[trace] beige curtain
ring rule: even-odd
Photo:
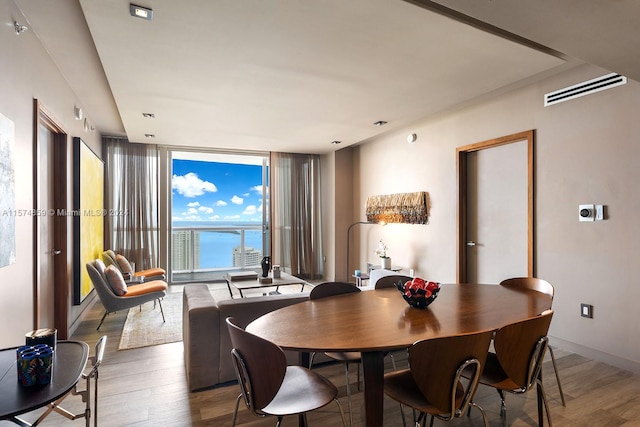
[[[105,162],[105,206],[107,213],[105,220],[105,249],[112,249],[135,262],[136,271],[158,266],[158,242],[159,238],[158,221],[158,148],[154,145],[129,143],[127,140],[105,137],[103,141],[103,158]]]
[[[272,233],[273,245],[272,264],[279,264],[287,271],[296,276],[307,279],[321,279],[323,275],[322,249],[320,169],[320,157],[315,155],[271,153],[271,181],[270,185],[272,210]]]

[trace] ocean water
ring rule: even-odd
[[[230,230],[230,228],[251,226],[255,227],[256,223],[220,222],[191,222],[177,221],[172,224],[175,227],[187,227],[191,228],[210,227],[223,227],[228,229],[221,231],[199,231],[200,239],[200,269],[215,269],[228,268],[233,266],[233,250],[241,244],[241,229]],[[262,258],[262,241],[263,235],[261,226],[257,229],[244,230],[244,240],[245,248],[253,248],[261,253],[255,256],[258,258],[257,266]],[[174,229],[174,234],[178,231]]]

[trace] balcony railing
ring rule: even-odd
[[[243,269],[258,269],[263,256],[263,240],[264,234],[262,224],[257,225],[217,226],[177,226],[172,228],[171,257],[172,262],[171,277],[172,282],[198,279],[198,275],[203,280],[210,277],[217,278],[222,277],[221,273],[228,271]]]

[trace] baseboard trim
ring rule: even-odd
[[[635,373],[640,374],[640,362],[638,362],[627,359],[598,350],[555,337],[550,336],[550,344],[563,350],[575,353],[589,358],[598,361]]]

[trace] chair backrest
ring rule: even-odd
[[[107,281],[105,273],[105,264],[99,259],[88,262],[86,265],[87,270],[94,287],[104,307],[108,312],[117,311],[118,304],[116,302],[119,298],[113,291]]]
[[[495,353],[502,368],[512,382],[524,392],[534,385],[542,364],[543,359],[548,345],[547,335],[553,314],[553,310],[548,310],[540,315],[504,326],[497,330],[494,337],[494,343]]]
[[[396,275],[399,274],[395,271],[386,269],[373,269],[369,272],[370,284],[375,287],[376,284],[379,279],[383,277],[388,276]]]
[[[380,278],[373,284],[375,289],[379,289],[396,287],[396,284],[401,280],[403,284],[414,279],[410,276],[395,274],[391,275],[384,276]]]
[[[103,335],[95,344],[95,351],[94,356],[90,357],[90,360],[92,363],[91,371],[83,375],[85,378],[98,377],[98,370],[103,360],[107,341],[107,336]]]
[[[106,266],[113,265],[117,268],[120,269],[120,268],[116,260],[116,253],[112,250],[110,249],[103,252],[103,260]]]
[[[261,409],[267,406],[277,393],[284,379],[287,367],[286,357],[283,351],[276,345],[246,331],[238,325],[236,319],[230,317],[226,319],[232,345],[232,357],[237,376],[246,405],[256,414],[261,415]]]
[[[554,293],[554,289],[552,285],[545,280],[533,277],[517,277],[503,280],[499,285],[512,289],[523,289],[534,290],[540,292],[549,296],[553,299]]]
[[[462,413],[470,402],[477,387],[479,378],[484,366],[493,334],[493,330],[489,330],[470,334],[423,340],[415,343],[409,350],[409,364],[412,375],[418,387],[427,400],[443,414],[450,414],[451,418]],[[469,377],[468,381],[462,379],[462,371]]]
[[[314,286],[310,293],[309,299],[315,299],[338,295],[343,294],[360,292],[360,289],[354,285],[350,283],[340,282],[325,282]]]

